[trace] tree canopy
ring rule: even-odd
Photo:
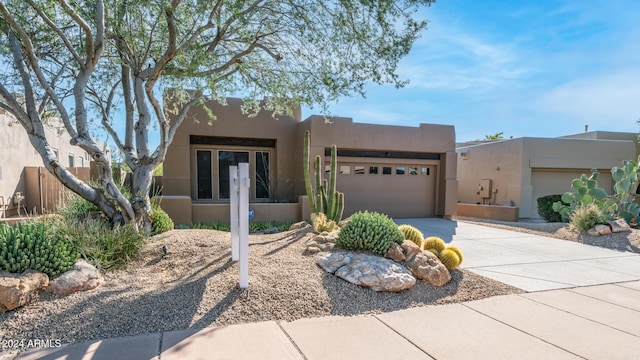
[[[148,194],[153,170],[163,161],[176,130],[193,106],[205,106],[204,99],[217,99],[224,102],[224,96],[238,94],[247,99],[244,110],[251,116],[262,106],[275,114],[289,113],[300,104],[326,106],[343,96],[364,95],[364,86],[369,82],[402,86],[406,83],[396,75],[397,66],[426,26],[426,20],[420,18],[420,7],[430,5],[435,0],[344,0],[338,1],[282,0],[139,0],[74,2],[66,0],[0,0],[0,59],[4,65],[0,70],[0,107],[11,113],[24,128],[47,168],[67,187],[100,207],[108,217],[119,222],[141,222],[149,210]],[[55,119],[72,138],[72,143],[87,151],[96,163],[99,171],[99,185],[84,184],[58,162],[43,130],[44,124]],[[126,199],[114,184],[108,157],[91,132],[99,125],[109,134],[133,174],[135,199]],[[160,130],[158,147],[150,148],[149,133],[153,126]],[[171,108],[165,107],[162,96],[174,96]],[[167,87],[178,90],[165,93]]]

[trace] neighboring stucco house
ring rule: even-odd
[[[42,177],[53,177],[43,168],[42,160],[40,156],[32,146],[24,129],[13,117],[0,110],[0,218],[16,215],[18,208],[15,201],[16,195],[25,197],[22,206],[28,211],[42,212],[43,205],[46,209],[48,200],[41,195],[49,189],[42,189]],[[47,137],[57,154],[59,162],[68,167],[83,168],[88,169],[90,158],[86,152],[78,147],[70,145],[70,138],[66,132],[60,132],[52,128],[46,128]],[[45,210],[52,211],[54,205],[52,201],[50,207]]]
[[[623,160],[636,159],[637,153],[635,134],[595,132],[601,135],[610,134],[609,138],[594,136],[590,133],[574,135],[561,138],[534,138],[526,137],[457,147],[458,154],[459,202],[463,204],[483,204],[504,205],[511,202],[518,208],[517,218],[539,218],[537,210],[537,199],[542,196],[553,194],[561,194],[570,190],[571,181],[583,174],[591,175],[591,169],[595,168],[600,172],[599,185],[611,194],[613,187],[613,182],[610,171],[613,166],[621,166]],[[459,213],[464,215],[465,211],[459,209]]]
[[[426,217],[439,216],[450,217],[455,214],[457,195],[455,133],[453,126],[425,124],[415,127],[391,126],[355,123],[349,118],[311,116],[302,122],[299,108],[292,117],[282,116],[274,119],[269,112],[261,111],[254,119],[241,114],[241,99],[229,98],[227,107],[214,102],[208,104],[218,119],[209,126],[206,113],[201,109],[193,109],[185,122],[180,126],[168,151],[164,165],[162,206],[178,225],[202,222],[229,221],[229,165],[247,161],[250,165],[250,207],[256,212],[255,220],[275,220],[282,221],[308,219],[308,204],[305,199],[302,157],[304,131],[311,130],[311,148],[310,157],[313,169],[315,156],[320,154],[326,167],[329,163],[331,144],[338,146],[338,164],[337,189],[345,193],[345,217],[359,210],[379,211],[394,217]]]

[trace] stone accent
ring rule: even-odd
[[[328,251],[334,248],[338,237],[339,231],[337,230],[330,233],[324,232],[320,234],[316,234],[312,235],[310,239],[306,241],[306,252],[311,253],[315,253],[323,251]]]
[[[619,219],[610,221],[609,220],[609,224],[613,233],[617,233],[621,232],[630,231],[631,229],[630,225],[623,219]]]
[[[73,269],[68,271],[53,279],[51,281],[45,291],[57,294],[68,294],[80,291],[84,291],[93,289],[99,286],[101,279],[99,272],[95,267],[83,260],[78,260]]]
[[[416,277],[427,281],[434,286],[441,286],[447,283],[451,279],[451,275],[447,269],[434,254],[428,251],[422,251],[411,258],[404,264],[413,274]]]
[[[303,221],[296,223],[292,224],[289,228],[289,231],[296,230],[304,229],[308,227],[310,227],[312,226],[305,221]]]
[[[402,262],[406,260],[406,258],[401,247],[398,243],[394,242],[393,242],[383,257],[388,258],[397,262]]]
[[[317,263],[324,269],[347,281],[357,285],[368,287],[376,291],[386,291],[395,292],[405,290],[414,286],[416,282],[415,278],[407,269],[396,263],[388,259],[373,255],[358,253],[344,253],[343,252],[329,254],[320,258]]]
[[[401,246],[405,256],[405,258],[407,261],[411,260],[414,256],[422,251],[418,245],[408,240],[404,240]]]
[[[29,303],[35,296],[49,284],[49,279],[47,275],[43,273],[31,270],[28,270],[21,274],[15,274],[4,272],[0,272],[0,312],[4,312],[9,311]]]

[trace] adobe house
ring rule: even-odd
[[[226,107],[214,102],[206,104],[218,118],[209,126],[207,114],[200,108],[192,109],[189,116],[179,128],[169,149],[164,164],[162,206],[177,224],[188,224],[202,222],[229,221],[229,181],[228,166],[247,161],[250,167],[250,206],[255,212],[255,220],[297,221],[310,218],[304,183],[302,160],[304,132],[310,129],[311,137],[310,160],[313,169],[315,156],[320,154],[326,167],[330,160],[330,148],[333,143],[338,146],[338,161],[337,190],[345,193],[345,217],[359,210],[379,211],[394,217],[450,217],[455,214],[457,195],[455,135],[453,126],[425,124],[416,127],[390,126],[356,123],[349,118],[311,116],[302,122],[300,109],[296,109],[293,117],[283,116],[274,119],[268,111],[261,111],[254,119],[241,114],[242,99],[228,98]]]
[[[0,152],[0,218],[18,215],[18,203],[21,207],[21,215],[24,215],[24,211],[40,213],[54,210],[61,193],[60,187],[62,186],[43,166],[41,157],[32,146],[24,129],[13,117],[0,109],[0,144],[2,148]],[[47,138],[54,148],[60,162],[68,167],[74,167],[76,172],[88,176],[90,161],[90,157],[85,151],[78,147],[70,145],[70,136],[65,132],[59,133],[55,128],[45,127]],[[52,184],[50,189],[43,185]]]
[[[613,166],[621,166],[623,160],[636,159],[636,142],[624,136],[620,139],[619,133],[612,139],[593,138],[588,134],[581,136],[577,135],[560,138],[536,138],[526,137],[457,147],[458,159],[459,194],[458,215],[490,218],[503,220],[516,221],[520,218],[539,218],[537,210],[537,199],[545,195],[560,194],[570,190],[571,181],[583,174],[590,175],[593,167],[600,173],[599,185],[609,193],[613,191],[613,182],[610,171]],[[511,202],[514,206],[504,206]]]

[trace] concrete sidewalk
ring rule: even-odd
[[[459,247],[466,258],[460,266],[473,272],[519,288],[530,292],[535,291],[568,288],[640,280],[640,254],[619,251],[526,233],[510,231],[458,221],[433,218],[421,219],[393,219],[396,223],[413,225],[422,231],[425,236],[439,236],[449,244]]]
[[[372,316],[312,318],[289,322],[269,322],[245,324],[199,330],[185,330],[83,343],[55,348],[33,350],[22,354],[16,359],[155,359],[159,360],[190,359],[417,359],[492,359],[640,359],[640,281],[495,297],[482,300],[450,305],[420,307]]]

